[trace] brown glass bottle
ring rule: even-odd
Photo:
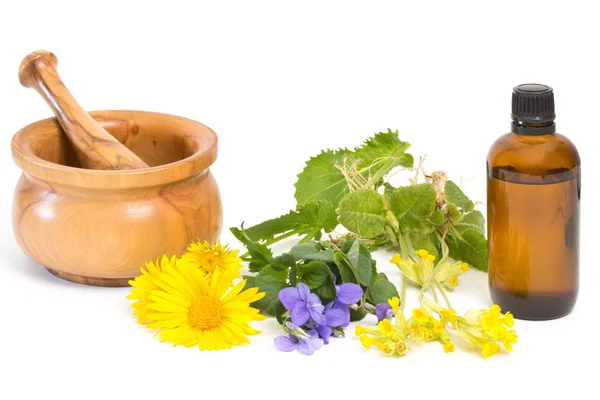
[[[542,320],[558,318],[567,314],[572,310],[577,298],[579,282],[579,230],[580,208],[580,160],[577,149],[567,138],[555,132],[553,90],[545,85],[526,84],[515,88],[513,94],[512,132],[500,137],[490,149],[487,160],[488,179],[487,184],[489,281],[492,300],[504,310],[512,312],[518,319]]]

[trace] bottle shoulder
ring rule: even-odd
[[[498,138],[491,147],[488,154],[487,160],[489,167],[508,167],[527,174],[542,176],[546,175],[548,171],[571,170],[580,166],[580,158],[576,147],[566,136],[556,133],[536,136],[508,133]]]

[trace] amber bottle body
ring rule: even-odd
[[[562,317],[572,310],[577,298],[579,282],[579,230],[581,175],[579,155],[574,145],[565,137],[556,133],[537,135],[523,135],[512,133],[500,137],[492,146],[487,160],[489,283],[492,299],[504,310],[512,312],[518,319],[543,320]]]

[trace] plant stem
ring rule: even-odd
[[[432,286],[431,289],[431,291],[435,301],[438,303],[439,303],[438,297],[436,293],[435,287]]]
[[[400,307],[403,312],[405,308],[406,291],[407,287],[407,280],[405,275],[403,273],[402,280],[400,299]]]
[[[435,283],[435,285],[438,289],[443,297],[448,309],[452,309],[452,307],[445,291],[440,283],[436,281],[434,281]]]
[[[307,233],[305,237],[300,240],[299,243],[305,243],[311,240],[321,231],[321,227],[315,227]]]
[[[295,235],[300,235],[306,233],[306,228],[298,228],[300,229],[293,230],[280,235],[264,242],[264,245],[269,246],[282,240]],[[243,259],[249,256],[249,252],[247,252],[239,257]]]

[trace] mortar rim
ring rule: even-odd
[[[177,122],[190,131],[183,136],[188,136],[198,144],[198,150],[186,158],[170,163],[148,168],[118,171],[112,170],[92,170],[73,167],[50,162],[43,159],[32,153],[30,143],[27,139],[27,135],[34,135],[35,129],[62,129],[55,118],[48,118],[34,122],[20,129],[14,134],[11,142],[12,156],[15,163],[23,171],[43,181],[83,188],[98,189],[119,189],[138,188],[164,185],[199,175],[209,168],[217,158],[218,137],[212,129],[202,123],[180,116],[169,114],[149,111],[127,110],[97,110],[88,113],[94,118],[135,120],[143,117],[163,122],[168,121]]]

